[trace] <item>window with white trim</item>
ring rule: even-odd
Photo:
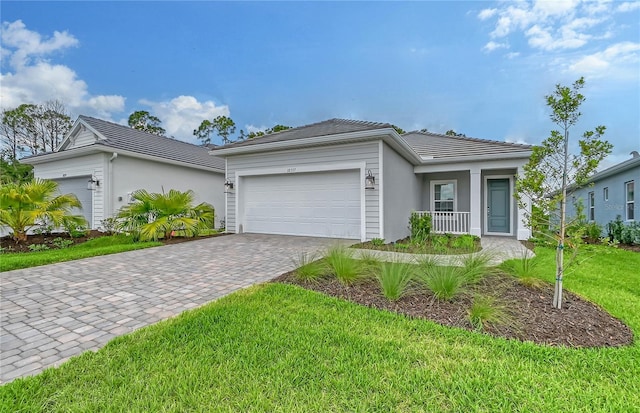
[[[595,196],[594,192],[589,192],[588,195],[588,217],[589,221],[594,221],[595,219]]]
[[[625,183],[625,208],[626,214],[625,218],[630,221],[635,219],[634,208],[635,210],[634,189],[634,181],[630,181]]]
[[[452,212],[457,210],[457,204],[456,183],[455,179],[450,181],[431,181],[432,205],[432,211]]]
[[[604,187],[603,190],[603,199],[604,201],[608,201],[609,195],[608,187]]]

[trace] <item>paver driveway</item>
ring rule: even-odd
[[[293,259],[302,251],[318,251],[333,243],[349,241],[316,238],[247,234],[241,234],[208,239],[1,273],[0,292],[1,317],[0,322],[0,382],[6,382],[22,376],[34,374],[87,350],[100,348],[112,338],[178,314],[185,310],[194,308],[244,287],[270,279],[293,268]]]

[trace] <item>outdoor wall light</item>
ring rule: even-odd
[[[227,192],[233,189],[234,187],[234,185],[232,181],[226,180],[224,184],[225,190]]]
[[[96,179],[93,178],[95,177],[91,177],[88,181],[87,189],[90,190],[94,190],[100,185],[100,181]]]
[[[368,169],[367,174],[365,177],[365,189],[375,189],[375,178],[372,173],[370,169],[369,171]]]

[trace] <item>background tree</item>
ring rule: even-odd
[[[259,131],[251,132],[247,134],[241,130],[240,133],[240,139],[244,140],[248,139],[252,139],[258,137],[291,129],[291,127],[285,125],[277,124],[272,127],[267,129],[263,131]]]
[[[395,130],[397,133],[401,135],[406,133],[406,131],[401,128],[400,127],[395,125],[391,125]]]
[[[218,116],[213,121],[205,120],[200,124],[199,128],[193,131],[194,136],[195,136],[202,141],[203,145],[211,144],[211,134],[215,132],[221,139],[223,144],[233,143],[230,137],[235,132],[236,128],[235,122],[230,117],[224,116]]]
[[[33,166],[28,164],[24,164],[15,159],[0,157],[0,184],[5,184],[14,183],[18,184],[27,182],[33,179]]]
[[[601,138],[605,131],[605,126],[598,126],[592,131],[586,131],[578,141],[579,154],[570,153],[569,131],[577,122],[581,115],[579,108],[586,98],[580,92],[585,83],[581,76],[571,87],[558,85],[553,93],[545,97],[547,106],[552,110],[550,118],[561,130],[551,130],[551,135],[539,145],[534,147],[529,161],[524,167],[524,175],[518,177],[516,184],[516,197],[521,208],[525,208],[528,199],[532,202],[532,209],[537,214],[527,214],[526,219],[531,227],[541,224],[536,221],[545,217],[551,230],[550,236],[556,237],[556,278],[553,302],[554,307],[562,309],[562,284],[565,267],[564,252],[569,240],[567,230],[572,217],[567,217],[566,208],[567,199],[573,191],[585,185],[600,163],[611,151],[612,145]],[[569,246],[576,248],[581,239],[579,233],[574,233]]]
[[[466,135],[462,133],[457,133],[455,130],[451,129],[447,131],[446,130],[445,135],[450,136],[455,136],[466,137]]]
[[[135,111],[129,116],[128,121],[128,125],[132,128],[154,134],[160,136],[165,136],[166,130],[161,127],[161,120],[157,117],[153,115],[146,111]]]
[[[19,183],[11,183],[0,186],[0,225],[8,227],[12,230],[13,239],[19,242],[27,241],[27,231],[43,223],[55,226],[67,226],[72,223],[81,226],[86,224],[85,218],[79,215],[72,215],[72,208],[82,208],[81,203],[74,194],[57,195],[58,185],[55,181],[38,179],[27,182]]]
[[[30,104],[23,104],[14,109],[2,111],[2,123],[0,127],[0,139],[2,143],[2,154],[5,159],[14,160],[23,155],[31,155],[55,151],[72,126],[71,119],[67,113],[64,104],[56,99],[38,105]]]

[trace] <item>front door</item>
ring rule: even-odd
[[[491,233],[510,233],[510,204],[511,200],[510,193],[510,181],[507,177],[506,179],[487,179],[487,231]]]

